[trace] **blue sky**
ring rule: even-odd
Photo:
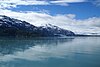
[[[12,7],[14,8],[9,8],[9,10],[15,11],[19,12],[17,11],[30,11],[37,12],[41,12],[41,11],[49,13],[50,15],[65,14],[75,14],[76,15],[76,19],[86,19],[90,17],[100,17],[100,7],[95,5],[90,2],[81,2],[77,3],[68,3],[69,5],[68,6],[56,5],[18,5],[16,8]]]

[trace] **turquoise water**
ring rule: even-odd
[[[59,38],[26,38],[28,39],[20,38],[2,38],[4,37],[0,38],[0,67],[100,67],[100,37],[75,37]]]

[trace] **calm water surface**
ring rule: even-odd
[[[75,37],[59,38],[26,38],[28,39],[20,38],[5,38],[1,37],[0,40],[0,67],[100,67],[100,37]]]

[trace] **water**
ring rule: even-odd
[[[70,37],[66,38],[26,38],[28,39],[20,38],[0,38],[0,67],[100,67],[100,37]]]

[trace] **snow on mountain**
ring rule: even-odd
[[[75,35],[72,31],[66,30],[58,27],[54,25],[49,24],[45,24],[47,25],[41,26],[39,28],[40,32],[42,30],[41,34],[43,31],[43,34],[49,35],[50,36],[54,36],[52,35],[56,36],[62,36],[66,35],[67,36],[71,36]],[[52,33],[53,33],[54,34],[52,34]]]
[[[72,31],[66,30],[58,27],[50,24],[45,24],[47,25],[38,27],[31,24],[25,21],[23,21],[16,19],[1,15],[0,16],[0,36],[37,36],[35,37],[40,36],[40,37],[43,36],[45,37],[46,35],[46,37],[51,36],[71,36],[75,35]]]

